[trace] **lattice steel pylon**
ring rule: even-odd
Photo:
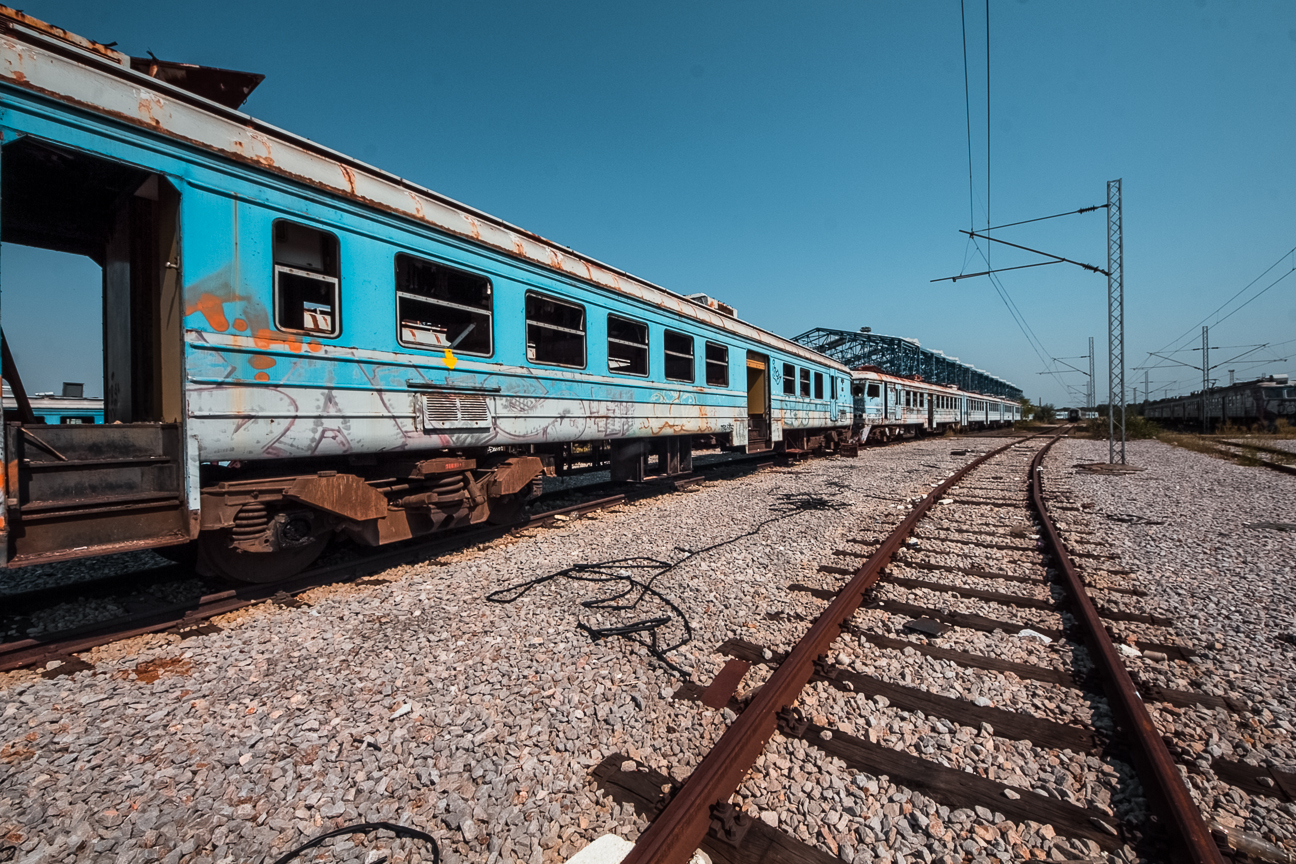
[[[1095,364],[1094,337],[1089,336],[1088,354],[1089,364],[1088,379],[1086,399],[1086,407],[1092,411],[1096,406],[1096,389]]]
[[[1108,263],[1109,363],[1109,464],[1116,464],[1118,452],[1120,465],[1126,464],[1125,442],[1126,438],[1124,343],[1123,243],[1121,200],[1121,178],[1107,183],[1108,227],[1107,231]]]

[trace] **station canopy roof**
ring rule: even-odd
[[[861,331],[848,331],[825,328],[816,328],[794,337],[795,341],[853,369],[865,366],[874,366],[889,374],[904,377],[918,377],[927,382],[958,387],[962,390],[1016,400],[1022,399],[1023,391],[1009,382],[934,350],[924,349],[916,340]]]

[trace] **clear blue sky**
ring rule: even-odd
[[[681,293],[704,291],[736,306],[742,317],[786,336],[824,325],[912,337],[1014,382],[1036,401],[1077,402],[1044,367],[987,278],[931,284],[933,278],[987,269],[960,233],[971,219],[959,2],[678,3],[530,2],[394,4],[288,3],[32,2],[27,13],[138,55],[262,72],[268,77],[244,107],[250,114],[379,166]],[[991,1],[990,215],[995,225],[1103,203],[1108,179],[1124,179],[1128,367],[1190,329],[1189,346],[1201,344],[1195,324],[1296,244],[1296,2],[1065,2]],[[97,376],[97,268],[5,245],[3,259],[5,325],[32,390]],[[1097,336],[1099,400],[1106,398],[1106,280],[1066,264],[1002,274],[1003,283],[1049,356],[1076,357]],[[1213,346],[1296,340],[1295,274],[1213,330]],[[982,2],[967,0],[975,220],[986,225],[986,12]],[[1101,212],[1004,231],[1004,238],[1105,267],[1105,216]],[[35,314],[53,308],[86,338],[56,346]],[[1200,386],[1200,373],[1181,368],[1154,371],[1153,385]],[[990,258],[996,267],[1033,262],[1035,257],[999,247]],[[1239,367],[1239,375],[1287,371],[1296,361]],[[1238,302],[1293,267],[1288,257]],[[1250,356],[1286,358],[1294,342]],[[34,301],[15,296],[21,281],[39,288]],[[1082,393],[1081,375],[1066,378]]]

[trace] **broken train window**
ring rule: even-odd
[[[695,379],[694,362],[694,341],[692,336],[667,329],[664,333],[664,357],[665,377],[670,380],[692,383]]]
[[[285,220],[277,220],[273,227],[274,286],[276,325],[280,330],[323,336],[336,336],[340,331],[338,241],[334,235]]]
[[[729,381],[728,354],[728,347],[724,345],[707,341],[705,347],[706,383],[710,386],[728,387]]]
[[[583,368],[585,364],[585,311],[583,306],[564,302],[553,298],[529,292],[525,295],[526,339],[527,360],[536,363]]]
[[[644,376],[648,375],[648,327],[645,323],[610,314],[607,319],[608,337],[608,363],[609,371],[622,374]]]
[[[396,287],[399,342],[404,345],[429,349],[452,349],[463,354],[489,356],[493,353],[492,317],[493,313],[492,284],[486,277],[399,253],[396,257]]]

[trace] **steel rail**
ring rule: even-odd
[[[1083,627],[1084,639],[1100,672],[1108,699],[1118,717],[1124,720],[1127,738],[1135,745],[1136,760],[1142,761],[1140,776],[1154,803],[1159,804],[1168,834],[1187,857],[1180,860],[1203,864],[1223,864],[1220,852],[1150,715],[1091,600],[1045,505],[1042,484],[1042,462],[1055,439],[1035,456],[1031,464],[1031,501],[1041,521],[1047,546],[1062,573],[1076,619]]]
[[[1215,452],[1233,459],[1246,458],[1253,460],[1247,466],[1256,465],[1273,470],[1278,472],[1296,476],[1296,467],[1251,455],[1226,449],[1230,447],[1240,450],[1247,450],[1276,455],[1281,455],[1290,458],[1296,457],[1296,453],[1255,445],[1239,444],[1231,442],[1214,443]]]
[[[415,546],[407,546],[358,559],[319,567],[282,582],[248,585],[203,596],[196,602],[167,605],[152,610],[51,634],[43,638],[31,638],[0,644],[0,672],[15,670],[88,650],[127,638],[193,625],[216,616],[260,603],[282,594],[293,595],[321,586],[361,578],[366,574],[395,566],[410,560],[459,549],[518,531],[545,525],[557,516],[584,513],[623,503],[626,496],[617,495],[538,513],[519,523],[478,529],[453,537],[437,537]]]
[[[854,574],[753,699],[711,749],[658,816],[641,835],[621,864],[686,864],[703,841],[712,822],[711,807],[728,802],[777,727],[777,715],[781,709],[791,706],[814,674],[814,662],[838,638],[847,619],[859,608],[864,596],[925,514],[960,480],[981,464],[1032,437],[1014,440],[975,459],[929,493]]]

